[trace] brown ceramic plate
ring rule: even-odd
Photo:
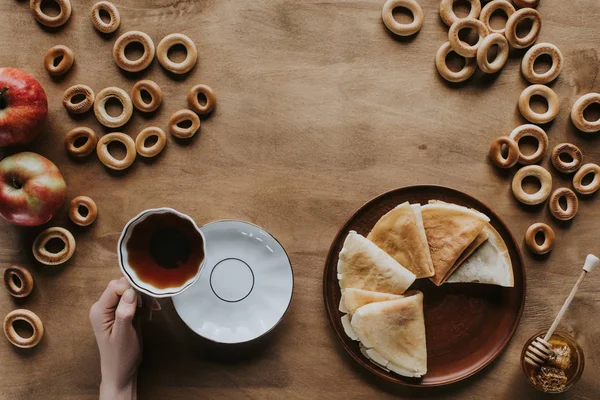
[[[360,208],[346,223],[338,233],[330,248],[324,271],[324,299],[330,322],[344,348],[358,363],[371,372],[389,381],[406,386],[427,387],[447,385],[469,377],[481,370],[494,360],[503,350],[512,336],[519,322],[523,309],[525,297],[525,274],[521,253],[514,238],[506,226],[495,213],[482,203],[466,194],[446,187],[425,185],[401,188],[383,194],[373,199]],[[503,238],[508,248],[513,267],[515,285],[512,289],[492,285],[471,283],[459,284],[447,284],[437,287],[427,279],[418,279],[411,288],[422,290],[424,297],[424,307],[428,361],[428,372],[422,379],[406,378],[379,368],[362,355],[357,341],[353,341],[345,334],[341,321],[342,314],[338,309],[341,295],[337,277],[338,254],[349,231],[354,230],[366,236],[380,217],[399,204],[405,202],[426,204],[431,198],[461,205],[481,211],[489,217],[493,226]]]

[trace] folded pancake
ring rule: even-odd
[[[354,288],[392,294],[403,294],[406,290],[415,280],[415,275],[400,264],[376,245],[355,231],[350,231],[339,254],[337,269],[339,282],[342,293],[348,288]]]
[[[486,230],[486,228],[484,228],[470,245],[466,248],[458,259],[453,266],[452,271],[454,271],[462,265],[466,259],[468,259],[483,243],[488,240],[489,234]]]
[[[370,291],[359,289],[347,288],[342,295],[340,301],[339,310],[347,314],[341,317],[342,324],[347,335],[354,340],[358,340],[358,339],[350,324],[351,318],[357,309],[367,304],[378,302],[403,298],[403,295],[397,295]]]
[[[358,308],[352,317],[351,324],[363,347],[361,351],[376,364],[387,370],[390,370],[407,377],[420,377],[427,373],[427,355],[423,306],[423,294],[418,291],[408,291],[403,298],[368,304]]]
[[[380,218],[366,238],[370,240],[406,268],[415,274],[417,278],[432,277],[434,274],[433,266],[422,222],[422,218],[419,204],[411,205],[407,202],[399,205]]]
[[[447,279],[446,283],[451,283],[470,282],[497,285],[507,287],[514,287],[514,278],[512,265],[508,249],[504,241],[498,232],[489,224],[483,230],[489,234],[488,240],[484,243]]]
[[[489,221],[488,217],[477,211],[453,204],[434,202],[421,207],[423,221],[433,263],[435,273],[431,280],[438,286],[442,284],[453,271],[460,256],[477,237]]]

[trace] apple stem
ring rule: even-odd
[[[16,189],[21,189],[22,187],[22,186],[18,180],[14,177],[13,176],[12,183],[13,187]]]

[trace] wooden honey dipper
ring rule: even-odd
[[[600,259],[590,253],[586,258],[581,275],[574,286],[550,328],[543,339],[538,336],[529,346],[525,355],[525,361],[533,366],[541,366],[550,356],[553,352],[552,347],[548,341],[552,336],[561,320],[565,314],[584,278],[589,273],[600,264]]]

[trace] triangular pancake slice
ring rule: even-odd
[[[468,282],[497,285],[507,287],[514,287],[514,277],[511,259],[506,244],[498,232],[489,224],[483,230],[489,234],[489,238],[448,278],[447,283],[453,283]]]
[[[490,234],[484,228],[469,246],[465,249],[461,255],[455,263],[452,269],[450,275],[465,262],[465,260],[469,258],[484,242],[488,240]]]
[[[406,377],[420,377],[427,373],[427,355],[425,329],[423,310],[423,294],[418,291],[409,291],[403,298],[368,304],[357,309],[352,318],[351,324],[358,338],[364,347],[363,353],[377,365]]]
[[[453,204],[435,203],[425,205],[421,208],[425,230],[430,250],[435,272],[431,279],[433,283],[439,286],[447,279],[460,256],[477,237],[489,221],[488,217],[477,211]]]
[[[347,335],[354,340],[358,340],[358,339],[350,324],[351,318],[358,308],[371,303],[398,299],[404,297],[401,295],[397,295],[370,291],[359,289],[347,288],[342,295],[340,301],[339,310],[347,314],[341,317],[342,324]]]
[[[407,201],[399,205],[381,217],[372,229],[367,238],[373,242],[406,268],[415,274],[417,278],[430,277],[434,275],[433,265],[424,231],[420,209],[420,205],[411,206]]]
[[[342,293],[348,288],[353,288],[393,294],[403,294],[415,279],[415,275],[405,268],[372,242],[354,231],[350,231],[339,254],[339,259],[337,269],[339,282]]]

